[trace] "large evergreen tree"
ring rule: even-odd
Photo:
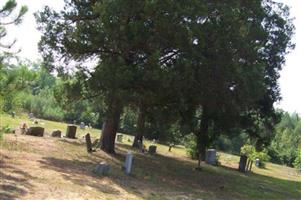
[[[90,69],[81,67],[77,68],[83,73],[83,78],[87,83],[90,96],[104,95],[107,106],[107,117],[103,127],[101,148],[110,153],[114,152],[114,143],[120,115],[124,104],[132,101],[133,93],[143,94],[148,87],[146,83],[160,76],[171,65],[171,61],[180,53],[179,49],[191,44],[190,31],[185,24],[191,20],[196,20],[196,13],[203,13],[203,3],[194,1],[189,2],[175,1],[147,1],[115,0],[113,1],[66,1],[66,9],[58,13],[46,7],[37,17],[43,35],[40,45],[40,49],[46,62],[63,61],[67,63],[71,60],[82,62],[92,59],[97,60],[96,68]],[[62,73],[66,72],[66,68],[57,68]],[[60,62],[59,67],[64,66],[64,62]]]

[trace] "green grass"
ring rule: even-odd
[[[5,114],[1,114],[0,119],[0,128],[9,125],[14,129],[15,127],[15,129],[19,128],[22,123],[26,123],[29,126],[40,126],[45,128],[45,133],[49,134],[55,129],[61,130],[63,135],[65,134],[67,128],[67,124],[66,123],[56,122],[47,120],[39,119],[35,119],[38,121],[38,125],[34,124],[34,121],[29,119],[25,114],[19,115],[18,114],[15,118],[11,118],[9,115]],[[98,138],[101,132],[100,130],[92,128],[93,129],[80,129],[78,125],[77,133],[77,137],[81,137],[85,135],[86,133],[90,133],[93,137],[97,137]]]
[[[173,148],[172,152],[168,152],[168,146],[157,144],[158,154],[153,156],[147,154],[143,154],[132,148],[128,139],[132,140],[132,136],[124,135],[124,144],[117,143],[116,149],[117,155],[109,155],[99,150],[92,154],[86,154],[83,136],[88,130],[78,130],[78,140],[61,139],[46,137],[42,138],[26,136],[5,135],[5,139],[0,145],[0,149],[8,151],[8,157],[15,157],[15,167],[19,166],[24,170],[33,165],[29,160],[37,164],[35,169],[28,172],[34,177],[36,172],[39,178],[32,180],[36,186],[50,185],[55,186],[52,193],[42,192],[37,199],[50,198],[56,192],[66,194],[70,191],[77,191],[79,195],[85,194],[86,199],[96,199],[101,196],[105,199],[147,199],[152,200],[163,199],[301,199],[301,176],[299,171],[285,166],[267,163],[265,169],[253,167],[253,172],[244,174],[237,171],[239,157],[220,152],[220,161],[223,166],[215,167],[203,163],[200,171],[195,170],[197,162],[188,158],[184,148],[180,146]],[[110,176],[102,182],[103,178],[96,177],[91,172],[96,163],[104,160],[112,165]],[[127,177],[120,169],[127,151],[133,151],[134,157],[133,174]],[[22,121],[32,123],[23,116],[13,119],[7,115],[1,115],[1,126],[10,125],[16,128]],[[56,129],[65,130],[67,125],[62,123],[40,120],[47,132]],[[98,138],[101,131],[96,129],[89,130],[93,137]],[[29,188],[28,195],[34,194],[35,189]],[[145,141],[146,146],[150,145],[152,141]],[[62,192],[59,188],[64,187],[67,191]],[[85,187],[90,188],[87,195]],[[29,195],[28,199],[37,198]]]

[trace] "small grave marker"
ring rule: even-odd
[[[133,160],[133,156],[132,152],[128,152],[126,155],[126,157],[124,165],[124,169],[126,174],[129,175],[131,173]]]
[[[85,124],[86,123],[82,122],[80,124],[80,129],[85,129]]]
[[[87,147],[87,152],[90,153],[92,152],[92,145],[91,138],[89,133],[88,132],[85,136],[86,143]]]
[[[68,138],[75,139],[75,138],[77,127],[78,126],[74,125],[69,124],[67,127],[66,136]]]
[[[208,149],[206,152],[206,163],[213,165],[217,165],[216,150],[214,149]]]
[[[242,172],[246,172],[247,169],[246,168],[248,157],[245,155],[241,155],[239,163],[239,171]]]
[[[121,134],[117,134],[117,142],[122,143],[123,141],[123,135]]]
[[[61,131],[59,130],[53,130],[51,134],[52,137],[61,137]]]
[[[110,169],[110,165],[107,163],[103,161],[104,162],[102,162],[98,164],[93,172],[96,174],[101,176],[106,175],[109,173]]]
[[[156,152],[157,146],[153,145],[150,145],[149,148],[149,153],[152,154],[156,154]]]
[[[42,127],[31,127],[26,131],[26,135],[30,135],[35,136],[43,137],[44,133],[44,128]]]

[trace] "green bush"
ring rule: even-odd
[[[11,128],[10,125],[7,125],[3,127],[2,130],[3,133],[7,133],[11,132]]]
[[[293,164],[295,168],[299,169],[300,171],[301,169],[301,150],[300,150],[298,151],[297,151],[295,160]]]
[[[194,134],[190,134],[185,137],[185,144],[186,152],[189,157],[193,159],[198,159],[198,151],[197,147],[196,136]]]
[[[11,132],[11,127],[9,125],[5,125],[5,126],[1,128],[0,133],[0,141],[3,140],[3,136],[6,132],[7,133]]]
[[[259,167],[263,167],[265,166],[265,162],[267,162],[271,159],[270,158],[268,154],[266,149],[265,149],[262,151],[256,151],[256,150],[254,146],[249,144],[245,144],[241,149],[241,155],[245,155],[252,161],[256,161],[254,160],[258,159],[260,160]]]
[[[3,139],[3,136],[4,132],[0,130],[0,141],[4,140]]]

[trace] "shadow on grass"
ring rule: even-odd
[[[80,159],[62,159],[51,157],[44,157],[41,162],[45,168],[60,172],[65,179],[79,186],[88,186],[105,193],[119,195],[120,191],[106,183],[98,182],[104,178],[95,176],[92,171],[98,162],[105,160],[112,165],[112,171],[109,177],[111,181],[115,183],[128,192],[146,199],[151,198],[163,199],[171,196],[175,199],[196,199],[200,198],[205,199],[234,199],[298,199],[301,195],[301,182],[285,180],[252,173],[240,173],[235,169],[224,166],[216,167],[202,164],[200,171],[195,170],[197,162],[169,156],[167,151],[163,156],[164,151],[155,155],[143,154],[132,148],[130,145],[118,144],[115,155],[109,155],[99,151],[90,154],[86,154]],[[132,151],[134,154],[133,173],[129,176],[124,175],[121,169],[127,151]],[[82,146],[85,152],[85,144],[81,142],[64,140],[68,144],[76,146]]]
[[[197,164],[196,161],[183,160],[168,155],[168,152],[158,152],[161,153],[153,156],[147,154],[143,154],[139,153],[135,155],[134,168],[135,177],[138,179],[143,179],[143,177],[150,177],[146,181],[162,187],[167,191],[177,191],[177,193],[195,194],[191,199],[197,198],[203,195],[208,198],[229,199],[251,199],[300,199],[301,195],[301,182],[281,179],[254,173],[241,173],[236,169],[223,166],[215,167],[203,163],[200,171],[196,171],[195,168]],[[125,151],[132,149],[129,145],[117,145]]]
[[[56,171],[61,173],[64,178],[65,179],[77,185],[85,187],[88,186],[92,188],[96,189],[104,193],[115,194],[119,194],[119,191],[112,187],[107,184],[101,184],[98,182],[94,180],[103,178],[97,176],[92,172],[95,167],[95,162],[76,160],[72,160],[62,159],[50,157],[45,157],[39,162],[41,163],[43,168],[45,168]]]
[[[35,178],[26,172],[6,164],[6,160],[10,159],[6,156],[1,160],[0,161],[0,199],[3,200],[11,200],[20,199],[20,197],[24,196],[27,192],[29,190],[33,187],[29,182],[29,180],[31,180]]]
[[[76,139],[62,138],[60,139],[59,140],[59,141],[65,143],[76,146],[82,146],[86,144],[81,141],[82,140]]]

